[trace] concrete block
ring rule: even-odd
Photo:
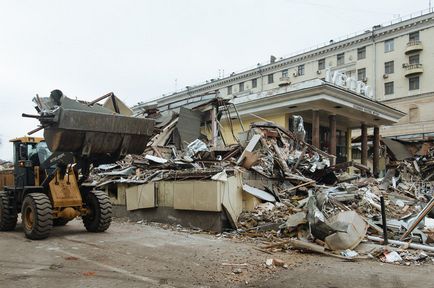
[[[193,200],[194,210],[205,211],[212,211],[216,212],[221,211],[221,204],[222,182],[218,181],[196,181],[193,186],[194,190],[193,196]]]
[[[158,191],[157,196],[158,207],[174,207],[174,182],[170,181],[161,181],[156,183],[157,191]]]
[[[237,224],[238,218],[242,211],[242,178],[240,173],[236,173],[236,175],[232,177],[228,177],[228,181],[221,183],[223,189],[221,202],[225,209],[228,215],[229,220],[233,228],[237,228]]]
[[[174,182],[174,208],[177,209],[189,210],[206,211],[212,211],[217,212],[221,211],[221,189],[220,182],[216,181],[201,181],[194,180],[190,181],[182,181]]]
[[[133,210],[145,208],[151,208],[156,207],[155,198],[154,183],[147,183],[147,184],[131,186],[126,189],[126,194],[127,210]]]
[[[196,181],[180,181],[178,182],[172,182],[173,184],[174,196],[174,208],[176,209],[189,210],[195,210],[194,207],[194,182]]]

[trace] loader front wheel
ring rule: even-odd
[[[86,207],[89,211],[88,214],[82,217],[85,228],[90,232],[102,232],[106,231],[109,227],[111,223],[112,213],[112,206],[109,198],[107,194],[102,191],[92,191],[88,193],[85,201]]]
[[[22,222],[24,231],[27,238],[34,240],[39,240],[47,238],[52,230],[53,222],[52,209],[52,205],[48,196],[42,193],[29,193],[24,199],[21,212],[22,214]]]
[[[0,191],[0,231],[10,231],[15,229],[17,221],[17,210],[14,201],[13,197],[6,191]]]

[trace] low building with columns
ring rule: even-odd
[[[402,112],[349,89],[317,79],[303,82],[294,85],[284,86],[265,92],[240,96],[232,100],[236,107],[242,123],[237,122],[236,116],[232,120],[232,133],[227,118],[222,119],[223,135],[226,143],[236,142],[232,135],[240,132],[252,122],[263,121],[270,121],[288,129],[292,130],[292,116],[298,115],[303,117],[306,134],[306,141],[323,150],[335,155],[337,162],[350,161],[352,157],[351,137],[353,129],[358,129],[362,132],[361,163],[366,165],[368,157],[368,128],[373,128],[374,140],[372,144],[374,149],[373,162],[373,172],[378,175],[379,163],[380,127],[384,125],[392,125],[400,120],[406,114]]]

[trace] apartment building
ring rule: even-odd
[[[220,97],[238,97],[250,94],[266,92],[283,86],[292,85],[314,79],[325,79],[325,70],[338,71],[365,83],[369,88],[374,99],[401,111],[407,114],[392,126],[383,126],[380,133],[384,136],[390,136],[407,139],[429,139],[434,136],[434,68],[434,13],[430,12],[409,16],[405,19],[398,19],[386,25],[375,25],[371,29],[357,35],[338,41],[332,41],[327,45],[283,59],[270,58],[270,63],[264,65],[258,64],[256,68],[251,69],[220,79],[212,79],[201,85],[189,86],[183,91],[164,96],[157,100],[158,106],[163,107],[172,103],[185,104],[198,97],[203,100],[214,98],[217,93]],[[134,109],[138,109],[146,103],[140,103]]]

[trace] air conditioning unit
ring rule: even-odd
[[[386,79],[390,76],[388,74],[383,74],[383,79]]]
[[[290,85],[291,83],[290,78],[288,76],[284,76],[285,77],[281,77],[279,80],[279,86],[283,86]]]
[[[366,77],[364,78],[363,78],[362,82],[366,83],[368,80],[368,78]]]
[[[316,72],[319,76],[321,74],[321,70],[317,70]]]

